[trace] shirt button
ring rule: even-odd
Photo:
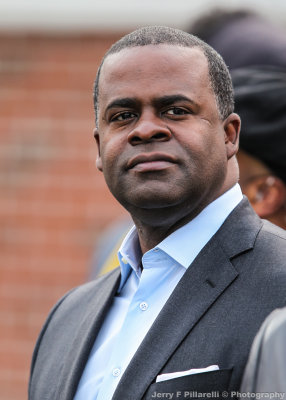
[[[122,258],[122,262],[125,264],[128,264],[128,260],[127,262],[126,258]]]
[[[119,368],[114,368],[112,372],[112,374],[114,377],[118,377],[120,375],[121,371]]]
[[[145,302],[141,302],[140,305],[140,309],[143,311],[147,310],[148,306],[149,305]]]

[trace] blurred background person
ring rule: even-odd
[[[248,198],[258,215],[286,229],[286,69],[271,67],[251,67],[231,71],[235,92],[235,110],[241,116],[242,124],[240,139],[240,149],[237,156],[240,169],[240,184],[243,192]]]
[[[285,30],[276,26],[271,22],[265,18],[251,10],[236,10],[232,11],[218,8],[204,14],[194,21],[189,28],[189,32],[199,37],[210,45],[221,54],[230,70],[237,68],[256,65],[269,65],[273,66],[286,67],[286,41]]]

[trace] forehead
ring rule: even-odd
[[[199,96],[213,94],[210,83],[208,65],[207,60],[202,50],[197,47],[190,48],[163,44],[165,45],[151,45],[124,49],[117,53],[108,56],[103,64],[99,84],[99,102],[111,100],[118,97],[134,96],[138,97],[139,92],[142,96],[150,95],[155,95],[159,91],[161,95],[168,94],[176,93],[188,90],[194,95]]]

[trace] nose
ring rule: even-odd
[[[171,136],[171,132],[169,128],[161,121],[159,117],[154,116],[150,116],[146,117],[141,116],[141,117],[133,130],[129,133],[128,137],[128,141],[131,145],[136,146],[134,145],[142,144],[155,141],[157,142],[161,142],[170,140]]]

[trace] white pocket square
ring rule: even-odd
[[[156,383],[172,379],[184,376],[202,373],[219,370],[219,366],[217,365],[212,365],[205,368],[193,369],[192,369],[185,371],[179,371],[177,372],[169,373],[158,375],[156,379]]]

